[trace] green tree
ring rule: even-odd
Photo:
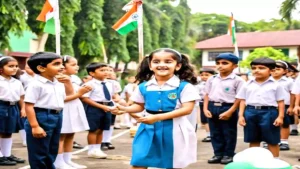
[[[159,46],[162,47],[172,48],[172,21],[166,14],[162,13],[159,17],[161,22],[161,25],[159,41]]]
[[[10,32],[19,36],[22,36],[23,32],[26,28],[25,12],[26,10],[25,4],[25,0],[12,0],[8,1],[2,0],[0,2],[0,20],[1,24],[0,29],[0,51],[10,47],[9,44],[9,32]]]
[[[278,50],[271,47],[266,47],[264,48],[256,48],[246,59],[241,62],[240,61],[240,66],[243,67],[250,68],[250,63],[255,59],[263,57],[268,57],[275,60],[281,60],[290,61],[291,59],[282,52],[280,51],[282,50]]]
[[[75,56],[78,58],[79,64],[82,67],[87,66],[85,65],[95,59],[99,60],[103,59],[102,54],[101,45],[102,41],[101,30],[105,27],[102,19],[103,15],[103,8],[104,0],[81,0],[81,11],[75,15],[75,24],[77,28],[73,42],[73,48],[75,52]]]
[[[292,12],[296,10],[297,8],[298,3],[299,5],[299,0],[284,0],[281,5],[279,13],[280,13],[280,14],[283,18],[283,19],[287,20],[289,24],[291,24],[292,16]]]
[[[161,11],[150,3],[145,2],[143,6],[144,8],[144,17],[147,18],[148,23],[149,23],[151,34],[151,45],[152,49],[156,49],[159,48],[159,40],[160,35],[161,23],[159,17],[156,16],[162,14],[162,11]],[[147,52],[144,53],[147,54]]]

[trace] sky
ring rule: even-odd
[[[247,22],[254,22],[263,19],[268,20],[272,18],[276,18],[280,19],[279,11],[281,3],[285,0],[188,0],[189,5],[192,10],[192,13],[198,12],[207,13],[214,13],[227,15],[231,15],[231,11],[234,15],[234,19],[242,21]]]

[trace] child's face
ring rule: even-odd
[[[25,66],[25,72],[30,75],[34,75],[34,73],[30,68],[27,63]]]
[[[271,71],[273,72],[271,73],[274,78],[279,78],[283,76],[287,73],[287,70],[282,68],[277,67],[273,70],[275,71]]]
[[[40,74],[43,75],[47,76],[51,78],[53,78],[57,75],[63,72],[64,68],[63,64],[62,63],[62,59],[59,58],[54,60],[48,64],[47,65],[46,67],[38,66],[38,70],[42,73]]]
[[[263,65],[252,65],[251,67],[253,76],[257,79],[260,79],[269,78],[272,71],[271,69]]]
[[[202,81],[207,81],[208,78],[212,76],[212,74],[207,72],[202,72],[200,75]]]
[[[150,70],[152,70],[153,71],[155,76],[157,77],[161,77],[170,78],[174,75],[175,70],[177,71],[181,68],[181,64],[178,64],[176,60],[173,58],[173,54],[172,53],[161,51],[163,52],[158,52],[154,54],[153,55],[152,59],[149,66],[150,66]]]
[[[113,68],[109,67],[108,68],[108,78],[112,79],[114,75],[114,71]]]
[[[133,76],[128,77],[128,81],[127,79],[128,83],[134,83],[135,81],[135,77]]]
[[[64,69],[65,74],[72,75],[77,74],[79,69],[79,68],[78,64],[77,59],[73,58],[70,58],[68,62],[68,63],[65,64],[65,71]]]
[[[12,76],[16,75],[17,72],[19,68],[18,66],[18,62],[14,60],[10,61],[5,65],[3,67],[2,73],[0,74],[8,76]]]
[[[222,74],[224,73],[225,74],[230,73],[238,66],[230,61],[223,59],[219,59],[221,60],[216,61],[216,67],[218,71]]]
[[[109,67],[101,67],[97,69],[96,68],[95,72],[90,72],[90,75],[95,78],[99,80],[103,80],[108,78],[109,76]]]

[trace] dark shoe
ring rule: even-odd
[[[211,138],[212,137],[208,136],[201,141],[203,142],[211,142]]]
[[[107,149],[113,150],[111,149],[115,149],[115,148],[111,143],[106,143],[106,146],[109,148]]]
[[[265,142],[263,142],[263,148],[268,149],[268,144]]]
[[[103,150],[104,151],[109,149],[108,145],[107,144],[109,143],[102,143],[101,146],[101,150]]]
[[[14,156],[14,155],[9,156],[11,157],[7,157],[6,156],[7,160],[12,161],[18,163],[25,163],[25,160]]]
[[[14,161],[11,161],[9,160],[5,157],[0,157],[0,166],[12,166],[18,164]]]
[[[221,159],[221,164],[228,164],[232,162],[233,162],[233,157],[225,156]]]
[[[291,130],[290,135],[293,136],[297,136],[299,134],[298,130]]]
[[[73,144],[73,148],[78,149],[83,149],[84,147],[78,143],[74,141]]]
[[[290,144],[280,143],[279,146],[281,151],[285,151],[290,150],[289,145]]]
[[[211,164],[216,164],[221,162],[222,158],[221,156],[213,156],[212,158],[208,160],[208,163]]]

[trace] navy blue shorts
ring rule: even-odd
[[[99,108],[94,107],[86,104],[85,107],[86,114],[90,129],[89,131],[93,132],[94,131],[99,130],[97,129],[104,130],[108,130],[110,129],[111,121],[111,115],[113,115],[109,112],[106,112],[103,110]]]
[[[246,125],[244,128],[244,141],[248,143],[255,142],[259,142],[264,141],[269,144],[274,145],[280,143],[280,127],[274,126],[273,124],[276,119],[278,116],[278,111],[276,107],[271,107],[268,109],[256,109],[252,107],[248,106],[247,105],[244,115],[246,123]]]
[[[0,101],[0,133],[10,134],[13,133],[17,133],[20,129],[19,121],[20,119],[20,114],[19,109],[17,104],[15,105],[8,105],[10,104],[2,101]]]
[[[207,124],[208,122],[207,118],[204,113],[203,108],[203,102],[199,102],[200,114],[200,119],[202,124]]]
[[[284,128],[288,128],[290,124],[293,124],[290,117],[291,117],[288,113],[287,115],[287,111],[289,107],[289,105],[285,105],[285,109],[283,123],[282,127]],[[294,117],[293,114],[292,117]]]

